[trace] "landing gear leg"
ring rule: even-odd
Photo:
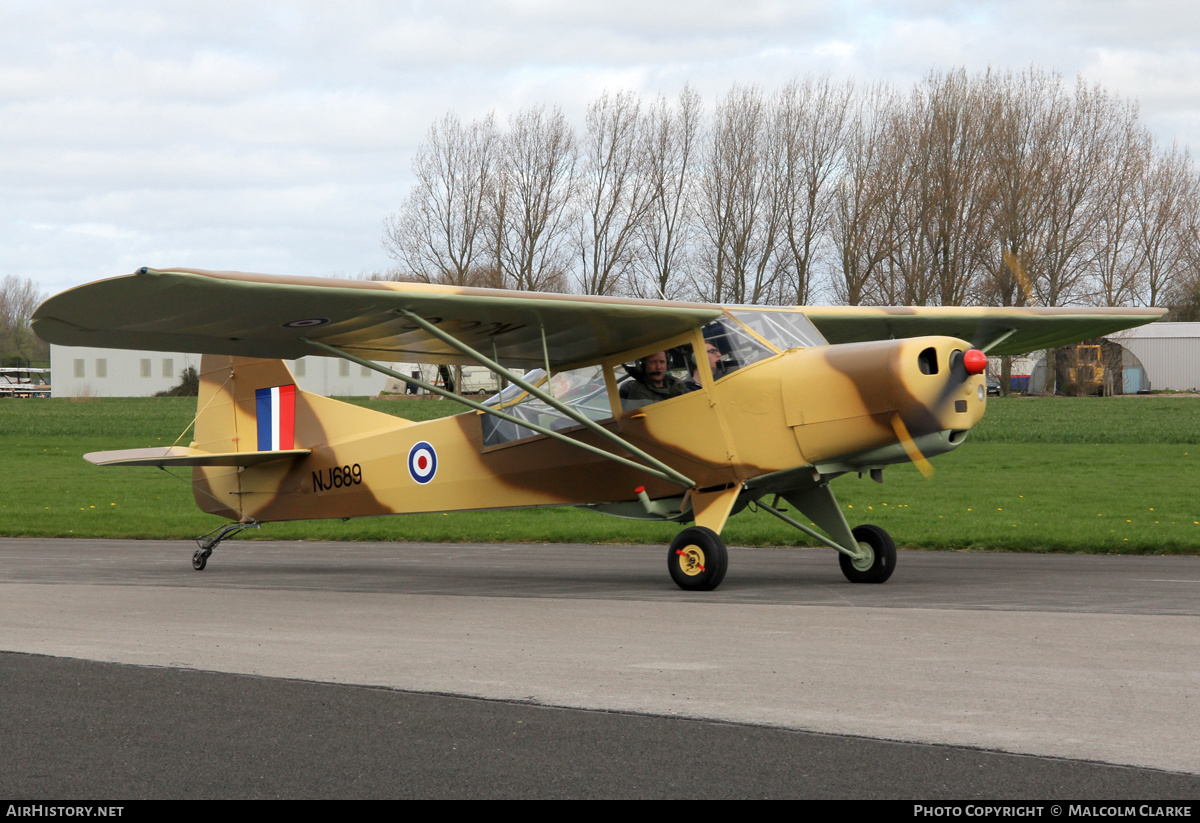
[[[883,583],[889,579],[895,568],[897,554],[894,542],[888,533],[877,526],[866,524],[851,529],[826,482],[812,488],[785,492],[780,495],[827,533],[827,537],[759,500],[759,507],[839,552],[839,563],[844,576],[852,583]]]
[[[192,565],[195,570],[200,571],[205,570],[209,558],[217,545],[225,539],[247,528],[259,528],[259,524],[255,522],[226,524],[200,537],[196,541],[199,548],[193,553]]]

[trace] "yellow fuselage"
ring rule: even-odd
[[[952,449],[981,418],[985,407],[982,376],[951,376],[950,353],[969,347],[955,338],[931,337],[794,350],[739,369],[706,388],[614,416],[603,425],[696,482],[696,490],[720,487],[807,466],[869,467],[907,460],[897,446],[897,418],[912,435],[938,438]],[[252,466],[195,468],[196,499],[202,510],[240,520],[274,521],[493,508],[601,503],[635,500],[635,488],[644,485],[651,499],[681,494],[679,487],[542,435],[484,448],[480,411],[416,423],[298,390],[295,417],[295,448],[311,449],[309,456]],[[255,449],[254,387],[293,382],[282,362],[208,356],[204,362],[195,447],[216,453]],[[581,426],[564,431],[581,441],[612,450],[599,436]],[[409,467],[415,445],[428,443],[424,467]]]

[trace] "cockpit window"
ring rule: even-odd
[[[737,323],[727,319],[715,321],[702,329],[706,344],[712,344],[717,348],[720,356],[719,360],[713,371],[714,381],[737,369],[773,356],[778,353],[755,338]]]
[[[765,340],[783,351],[827,344],[824,338],[804,315],[798,312],[761,310],[739,308],[730,310],[730,314]]]
[[[500,392],[491,396],[483,401],[484,405],[496,407],[502,406],[506,407],[518,401],[524,393],[524,389],[514,384],[510,384]],[[525,373],[522,378],[527,382],[539,387],[545,383],[546,373],[544,369],[538,368]]]
[[[554,374],[547,385],[544,381],[544,371],[539,369],[524,376],[531,383],[540,383],[555,399],[592,420],[604,420],[612,417],[602,366],[597,365]],[[579,425],[576,421],[541,400],[535,399],[513,385],[502,391],[505,402],[503,411],[513,416],[555,431]],[[485,413],[481,419],[484,446],[493,446],[528,437],[537,436],[539,432]],[[486,401],[486,405],[499,407],[499,394]],[[507,405],[511,399],[515,405]]]

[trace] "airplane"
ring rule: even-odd
[[[202,571],[217,544],[244,529],[278,521],[544,506],[576,506],[619,517],[684,525],[668,549],[669,576],[684,591],[710,591],[722,584],[729,554],[720,536],[728,517],[752,504],[836,551],[844,577],[853,583],[884,583],[896,568],[896,544],[884,529],[867,524],[850,527],[829,482],[850,472],[881,481],[887,466],[911,462],[928,474],[929,459],[958,448],[985,413],[987,355],[1023,353],[1101,336],[1160,318],[1162,309],[725,306],[673,301],[523,292],[388,281],[362,281],[179,269],[141,270],[74,288],[46,300],[31,318],[35,333],[53,344],[202,353],[198,410],[191,445],[90,453],[84,458],[97,465],[192,467],[194,499],[202,510],[233,521],[198,538],[192,567]],[[299,390],[285,361],[310,355],[336,356],[466,405],[467,412],[418,423]],[[460,396],[381,362],[484,366],[501,379],[502,391],[483,402]]]

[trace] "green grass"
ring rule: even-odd
[[[851,523],[873,522],[890,531],[903,546],[938,549],[1200,554],[1200,508],[1195,495],[1200,473],[1200,398],[993,398],[987,416],[962,448],[934,460],[936,475],[927,481],[908,465],[887,469],[883,485],[849,475],[832,484]],[[87,451],[171,444],[191,422],[196,402],[185,398],[0,401],[0,535],[106,538],[190,538],[225,522],[195,509],[185,469],[174,477],[155,469],[101,469],[80,458]],[[244,536],[277,539],[668,543],[678,529],[673,525],[617,520],[574,509],[540,509],[271,524]],[[723,535],[734,545],[797,545],[799,534],[768,515],[745,512],[732,518]],[[411,399],[372,401],[357,399],[351,402],[413,419],[428,419],[456,410],[449,402]]]
[[[1100,398],[1021,397],[989,399],[986,417],[969,435],[974,442],[1084,444],[1200,444],[1200,398],[1189,396],[1158,397],[1134,396]]]

